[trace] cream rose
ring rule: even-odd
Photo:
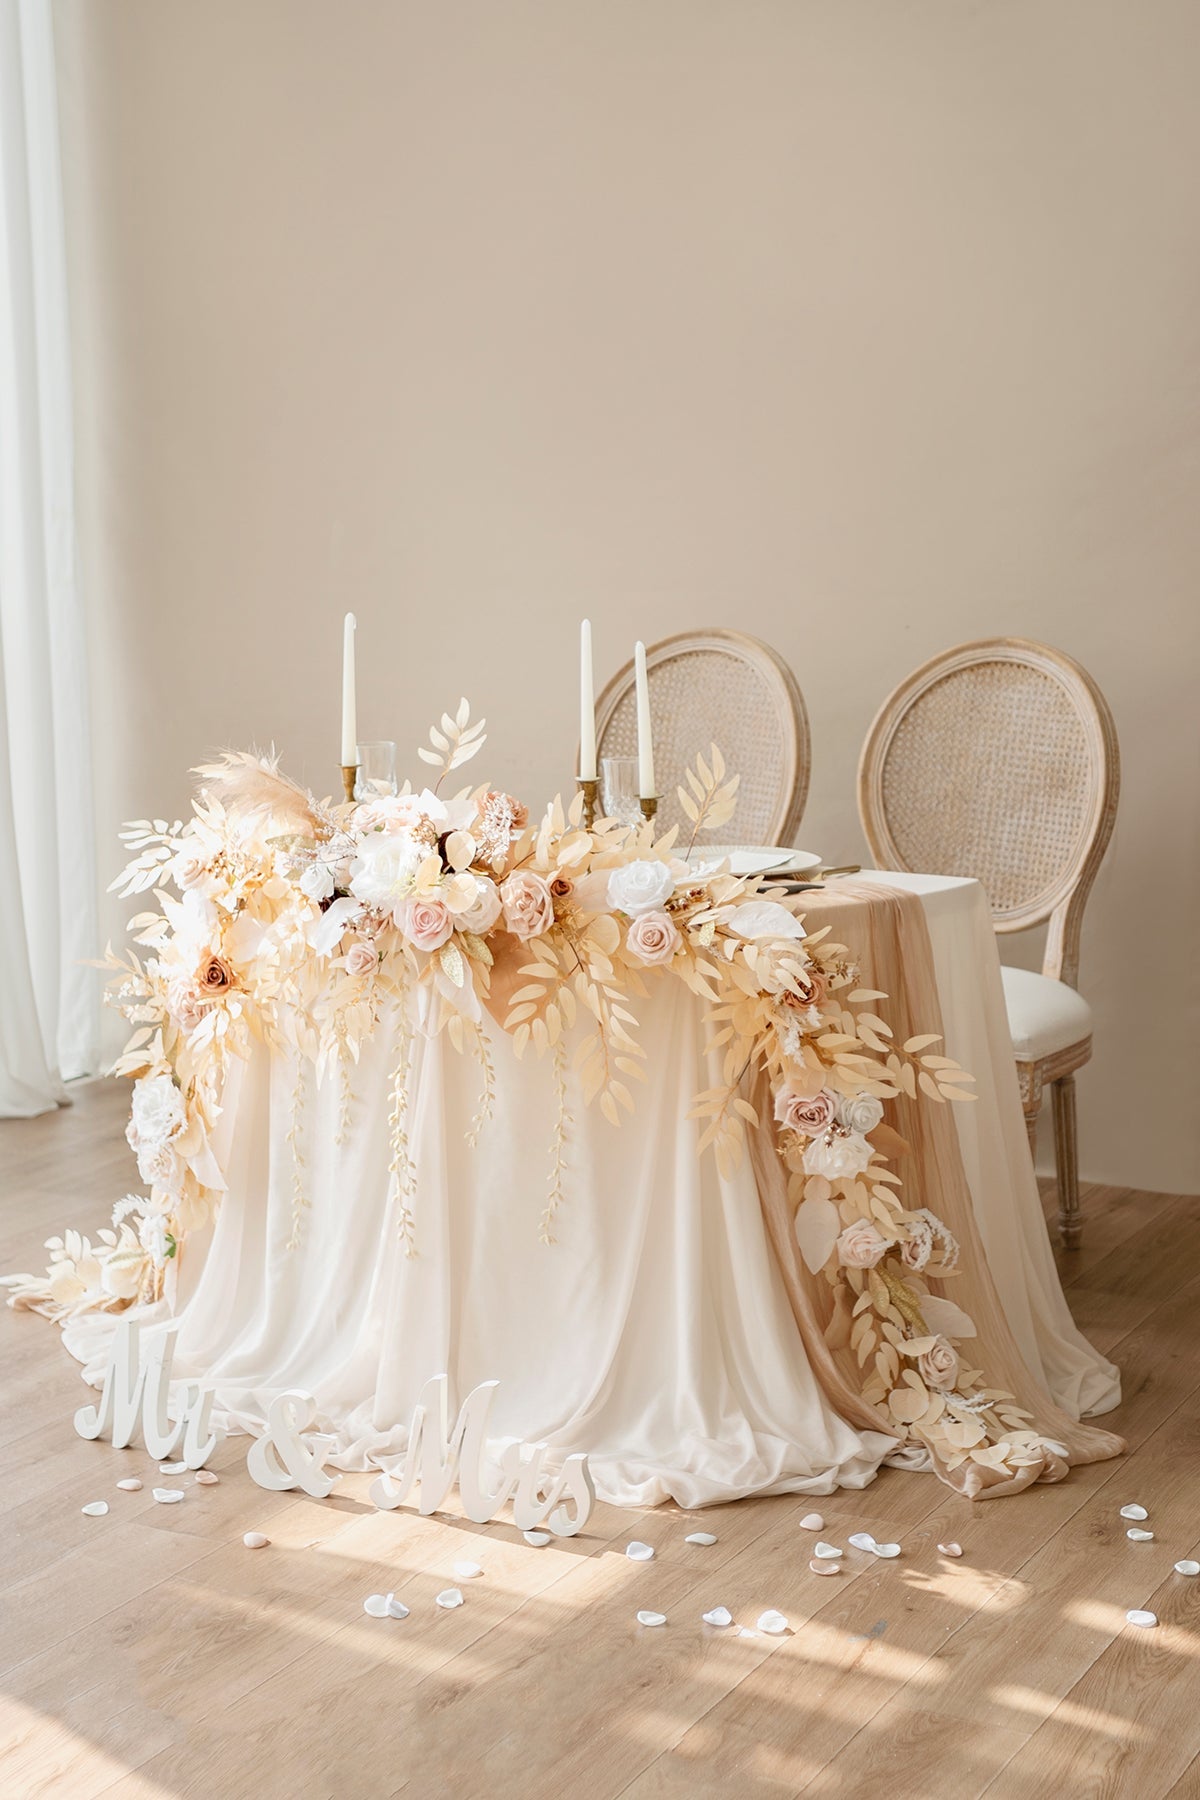
[[[345,956],[345,966],[348,973],[355,977],[364,977],[374,972],[379,965],[379,953],[374,945],[362,939],[356,939],[350,945]]]
[[[839,1261],[845,1267],[864,1269],[876,1266],[889,1249],[889,1242],[870,1221],[859,1220],[846,1227],[837,1239],[836,1245]]]
[[[502,904],[499,892],[495,883],[485,878],[474,878],[476,882],[475,898],[470,906],[456,915],[456,923],[459,929],[484,937],[495,925],[502,911]]]
[[[674,891],[676,884],[675,879],[666,863],[648,859],[634,861],[614,869],[609,877],[606,892],[609,907],[632,918],[661,908]]]
[[[834,1122],[837,1111],[837,1097],[827,1089],[821,1089],[816,1095],[806,1096],[789,1087],[784,1087],[776,1094],[774,1110],[776,1121],[786,1128],[813,1138],[824,1131]]]
[[[917,1360],[918,1372],[929,1387],[945,1391],[952,1390],[956,1385],[959,1374],[959,1357],[954,1347],[946,1338],[939,1336],[931,1346]]]
[[[865,1136],[879,1124],[883,1117],[883,1106],[878,1097],[865,1093],[860,1093],[850,1098],[843,1098],[838,1108],[838,1121],[849,1131]]]
[[[854,1177],[866,1169],[872,1157],[871,1146],[859,1134],[827,1133],[811,1140],[804,1152],[803,1165],[806,1173],[824,1176],[831,1180]]]
[[[181,1186],[184,1172],[182,1161],[170,1142],[139,1146],[137,1153],[138,1170],[142,1181],[153,1187],[176,1193]]]
[[[661,966],[671,961],[682,940],[678,931],[667,913],[660,909],[639,914],[631,921],[626,938],[626,947],[639,961],[648,966]]]
[[[171,863],[171,871],[175,884],[184,893],[199,886],[208,878],[209,870],[206,859],[197,852],[191,851],[179,851]]]
[[[131,1116],[127,1130],[127,1139],[134,1150],[167,1142],[180,1135],[187,1126],[186,1106],[181,1092],[168,1075],[144,1076],[135,1083],[131,1100]]]
[[[432,953],[448,941],[454,931],[454,921],[444,902],[437,898],[429,899],[414,895],[402,902],[396,910],[396,921],[400,930],[417,949]]]
[[[542,876],[527,870],[516,870],[502,885],[499,890],[503,905],[506,926],[517,937],[525,940],[544,934],[554,923],[553,903],[548,884]]]

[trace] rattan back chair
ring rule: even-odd
[[[730,772],[740,774],[737,807],[725,838],[733,843],[794,846],[804,810],[810,777],[810,736],[804,701],[792,670],[772,648],[756,639],[728,629],[678,634],[647,647],[646,658],[654,743],[656,781],[660,791],[658,826],[687,825],[675,794],[686,768],[717,742]],[[599,758],[637,755],[635,671],[631,660],[611,679],[598,698],[596,709],[597,753]]]
[[[931,660],[902,682],[883,704],[867,736],[860,761],[858,792],[863,827],[878,867],[976,877],[988,893],[996,932],[1016,932],[1049,921],[1042,976],[1005,969],[1005,986],[1031,1145],[1045,1084],[1052,1084],[1062,1231],[1069,1248],[1079,1242],[1073,1072],[1091,1056],[1090,1015],[1076,989],[1083,910],[1113,829],[1119,790],[1119,749],[1112,715],[1100,689],[1084,669],[1064,653],[1028,640],[1004,638],[965,643]],[[1023,1013],[1035,1021],[1024,1030]]]

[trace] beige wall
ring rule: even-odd
[[[336,779],[340,612],[358,610],[362,731],[416,745],[432,712],[466,692],[491,721],[490,769],[532,799],[571,778],[577,618],[592,615],[602,676],[646,639],[695,624],[732,623],[772,641],[796,667],[812,714],[816,766],[803,840],[834,859],[861,853],[852,789],[857,749],[878,701],[904,672],[949,642],[992,632],[1037,635],[1078,655],[1110,694],[1127,765],[1121,816],[1085,929],[1083,987],[1098,1011],[1097,1058],[1082,1080],[1082,1156],[1090,1176],[1165,1188],[1198,1188],[1197,775],[1200,167],[1200,8],[1191,0],[424,0],[57,0],[77,354],[83,571],[93,623],[102,861],[119,818],[182,807],[187,767],[212,747],[275,739],[293,772],[325,789]]]

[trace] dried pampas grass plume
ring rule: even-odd
[[[272,750],[268,755],[253,751],[226,751],[214,762],[198,765],[193,771],[204,782],[208,792],[231,814],[247,818],[257,816],[268,818],[300,834],[320,836],[328,831],[332,821],[310,794],[280,771],[276,753]]]

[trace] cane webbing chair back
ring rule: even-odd
[[[715,742],[723,753],[730,774],[740,774],[736,812],[721,836],[723,842],[794,845],[804,809],[810,775],[810,744],[807,714],[796,679],[787,664],[765,643],[728,629],[676,635],[647,647],[647,677],[651,707],[656,782],[661,795],[657,823],[662,832],[677,822],[686,838],[692,828],[678,804],[676,789],[688,767]],[[636,756],[637,736],[634,666],[631,661],[606,685],[597,702],[597,757]]]
[[[1082,910],[1112,832],[1119,789],[1119,753],[1114,723],[1104,696],[1086,671],[1060,651],[1027,640],[997,639],[964,644],[933,659],[909,677],[887,698],[868,734],[859,767],[859,805],[864,828],[878,867],[978,877],[987,891],[997,932],[1018,931],[1050,919],[1043,973],[1076,985]]]

